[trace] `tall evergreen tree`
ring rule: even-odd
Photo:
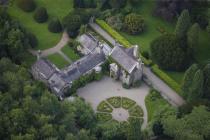
[[[210,64],[207,64],[204,68],[203,70],[204,74],[204,96],[210,99]]]
[[[185,96],[187,99],[187,95],[190,91],[190,87],[192,86],[192,82],[195,74],[198,69],[198,65],[197,64],[193,64],[185,73],[182,83],[182,86],[181,87],[184,94],[184,98]]]
[[[204,79],[203,72],[200,70],[198,70],[195,74],[195,75],[192,82],[192,86],[190,88],[190,93],[189,91],[187,100],[189,101],[193,101],[202,97],[203,95],[203,89]]]
[[[178,38],[183,38],[185,37],[189,27],[191,23],[190,20],[190,16],[188,10],[183,10],[181,14],[178,19],[175,30],[175,33]]]
[[[188,46],[193,49],[195,49],[196,48],[198,44],[199,34],[199,30],[200,28],[198,23],[196,23],[192,25],[189,30],[187,34],[187,38]]]

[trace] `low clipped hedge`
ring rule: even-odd
[[[126,109],[130,109],[132,107],[136,104],[136,102],[126,97],[122,97],[122,108]]]
[[[96,23],[102,28],[106,31],[115,39],[121,44],[127,48],[129,48],[131,46],[130,42],[129,42],[116,31],[106,23],[106,22],[102,20],[96,19]]]
[[[143,117],[143,111],[141,107],[137,105],[136,106],[131,108],[129,111],[130,116],[137,117]]]
[[[115,108],[120,108],[121,106],[121,97],[110,97],[112,98],[108,98],[107,101]]]
[[[110,113],[113,111],[112,107],[107,103],[104,101],[103,101],[98,105],[97,110],[97,111],[101,112],[105,112]]]
[[[157,65],[153,65],[151,68],[154,73],[155,74],[160,78],[169,86],[178,93],[181,94],[182,92],[181,93],[181,88],[179,84],[171,78],[164,72],[160,69],[159,68]]]
[[[107,113],[97,113],[96,116],[98,121],[103,122],[104,122],[108,121],[112,119],[112,115]]]

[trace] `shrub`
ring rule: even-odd
[[[48,14],[46,9],[44,7],[40,7],[35,11],[34,18],[38,23],[42,23],[46,22],[48,18]]]
[[[140,87],[142,82],[142,80],[138,80],[134,82],[132,86],[135,87]]]
[[[51,20],[48,25],[48,29],[49,31],[54,33],[58,33],[62,31],[62,26],[58,18],[55,18]]]
[[[34,48],[38,45],[38,41],[35,35],[29,32],[28,34],[27,32],[27,36],[29,40],[29,44],[30,44],[32,48]]]
[[[168,76],[166,73],[159,69],[157,65],[153,65],[152,68],[152,70],[154,73],[155,74],[167,84],[169,85],[167,86],[169,86],[175,91],[180,94],[182,93],[181,90],[181,88],[179,84]]]
[[[112,8],[117,9],[124,7],[126,4],[126,0],[110,0],[109,3]]]
[[[149,55],[148,51],[143,51],[142,54],[142,56],[146,58],[147,59],[149,59]]]
[[[123,82],[122,87],[126,89],[130,89],[130,86],[128,84],[124,83]]]
[[[122,97],[122,108],[127,109],[129,109],[136,104],[136,102],[126,97]]]
[[[122,29],[123,25],[123,23],[121,19],[120,15],[115,15],[117,16],[112,16],[106,19],[107,23],[113,28],[119,31]]]
[[[18,0],[17,4],[19,8],[20,8],[24,11],[27,12],[31,12],[35,10],[36,6],[36,5],[34,1],[35,0]]]
[[[125,29],[128,33],[133,35],[143,32],[145,25],[144,20],[141,15],[136,14],[132,13],[130,14],[128,14],[125,18],[124,25]]]

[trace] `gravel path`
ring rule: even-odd
[[[101,101],[105,100],[108,98],[116,96],[127,97],[133,100],[143,109],[144,115],[143,117],[144,121],[142,127],[143,129],[146,128],[147,124],[147,112],[144,100],[145,100],[145,98],[149,93],[149,89],[150,89],[147,85],[143,83],[140,88],[132,88],[127,90],[127,89],[122,88],[122,86],[121,82],[118,82],[108,77],[104,77],[102,80],[94,82],[91,83],[86,85],[85,87],[81,88],[77,91],[78,96],[82,97],[83,98],[93,107],[94,111],[96,111],[97,107]]]
[[[185,102],[181,96],[179,95],[166,84],[158,77],[147,67],[145,65],[144,69],[143,74],[151,81],[152,85],[156,90],[160,91],[162,96],[172,105],[176,107],[179,106],[183,105]],[[99,26],[95,23],[89,23],[90,27],[91,27],[98,33],[102,36],[113,45],[115,45],[115,40],[105,31]]]
[[[61,39],[56,46],[53,47],[48,49],[44,50],[41,51],[41,57],[47,57],[47,56],[58,52],[68,43],[69,39],[68,34],[65,32],[64,32]],[[39,53],[35,50],[29,50],[29,53],[30,51],[33,55],[37,56],[37,53]]]

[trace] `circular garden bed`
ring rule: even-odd
[[[105,100],[100,103],[97,107],[97,119],[102,122],[113,121],[115,122],[126,123],[137,119],[141,121],[142,124],[143,120],[143,112],[142,108],[138,105],[137,106],[136,102],[126,97],[122,97],[116,96],[118,97],[112,97]]]

